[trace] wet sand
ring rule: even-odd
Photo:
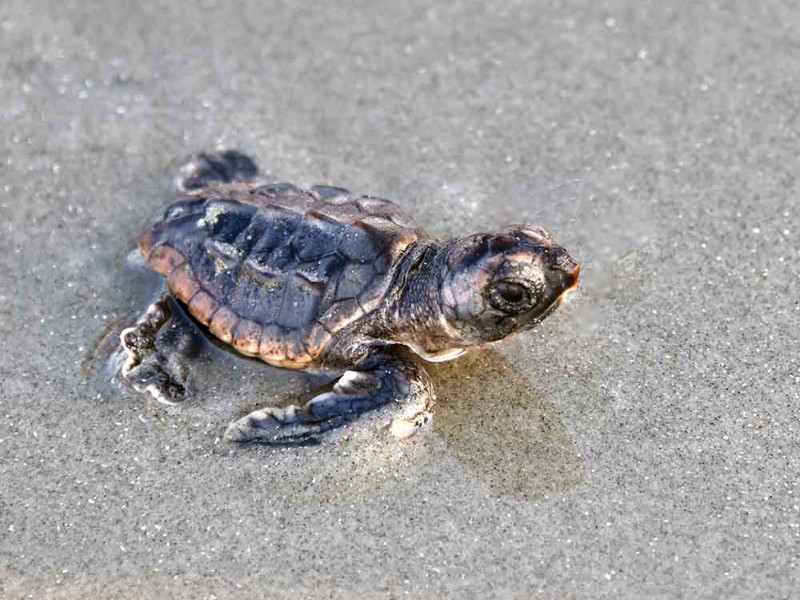
[[[0,5],[0,446],[0,598],[46,598],[791,598],[800,588],[800,340],[800,297],[799,10],[794,2],[648,5],[633,1],[405,3],[126,2],[7,0]],[[396,200],[415,219],[443,238],[520,221],[543,224],[582,264],[582,288],[542,327],[489,350],[431,370],[441,396],[432,432],[400,444],[387,437],[375,416],[312,448],[234,446],[220,439],[227,423],[254,408],[311,392],[312,381],[208,348],[200,362],[198,396],[180,407],[166,407],[110,382],[104,364],[115,336],[157,292],[158,280],[125,264],[141,226],[170,197],[169,174],[182,156],[219,145],[245,149],[278,178],[302,184],[328,183]]]

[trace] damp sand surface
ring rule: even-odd
[[[800,8],[793,2],[650,5],[632,1],[397,3],[146,2],[10,0],[0,4],[0,585],[0,598],[791,598],[800,588],[800,270],[800,173],[798,98]],[[377,414],[310,448],[237,447],[221,439],[226,424],[256,407],[308,396],[319,383],[205,346],[198,359],[198,394],[182,406],[165,407],[114,383],[106,366],[116,336],[157,293],[158,279],[129,265],[133,241],[146,220],[170,197],[169,173],[183,156],[218,144],[244,149],[280,179],[304,185],[328,183],[396,200],[417,221],[443,237],[520,222],[541,223],[582,263],[582,288],[538,329],[456,362],[430,367],[440,397],[432,431],[402,443],[387,438]]]

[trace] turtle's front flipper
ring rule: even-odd
[[[217,183],[246,182],[253,182],[258,174],[258,168],[254,161],[247,155],[235,150],[226,150],[224,151],[206,152],[200,153],[190,158],[185,164],[180,167],[176,182],[178,187],[182,191],[189,191],[205,187]]]
[[[391,353],[378,353],[369,356],[341,376],[330,392],[319,394],[303,406],[292,405],[284,408],[270,407],[256,411],[230,425],[225,434],[226,439],[239,442],[254,442],[270,444],[287,444],[313,441],[317,434],[343,425],[370,410],[392,403],[396,403],[396,410],[390,425],[390,431],[397,437],[403,438],[411,436],[431,419],[430,411],[435,397],[432,385],[425,371],[412,361]]]
[[[120,373],[137,391],[148,393],[161,402],[171,404],[182,402],[190,391],[190,375],[187,361],[198,352],[199,344],[195,333],[191,327],[181,321],[186,315],[175,314],[179,311],[175,299],[167,295],[151,305],[135,325],[122,331],[120,335],[121,342],[126,358]]]

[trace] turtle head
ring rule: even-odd
[[[477,234],[450,242],[440,292],[444,316],[452,332],[462,346],[497,341],[513,333],[532,328],[558,307],[567,293],[577,287],[579,266],[564,249],[555,243],[548,233],[541,228],[524,225],[514,225],[500,232],[488,234]]]

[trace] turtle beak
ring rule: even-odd
[[[556,269],[562,281],[562,292],[559,296],[557,302],[560,305],[566,298],[569,293],[577,289],[578,285],[580,269],[580,265],[569,256],[565,254],[562,260],[556,265]]]
[[[580,265],[570,258],[567,265],[559,265],[559,267],[564,273],[565,281],[566,285],[565,290],[565,294],[574,290],[578,287],[578,283],[580,270]]]

